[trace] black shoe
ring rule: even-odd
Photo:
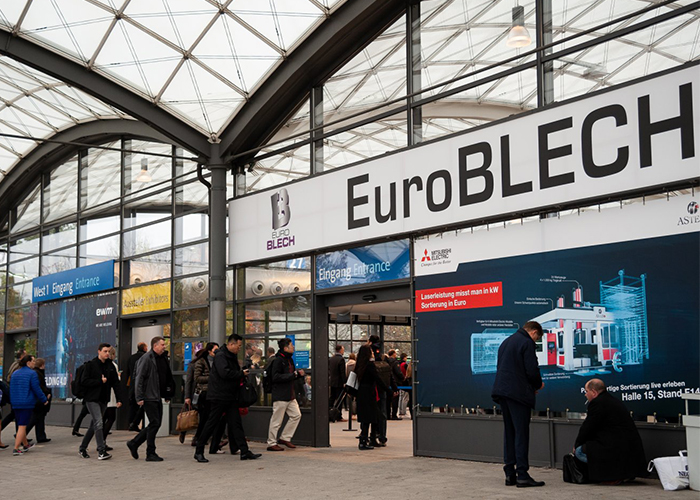
[[[515,486],[516,484],[516,476],[514,475],[510,475],[512,476],[507,476],[505,480],[505,485],[508,486]]]
[[[240,459],[243,460],[254,460],[259,458],[263,455],[259,454],[256,454],[249,450],[249,451],[246,452],[240,455]]]
[[[525,487],[537,487],[544,486],[546,482],[542,481],[535,481],[533,478],[529,477],[528,478],[523,480],[519,479],[517,479],[516,484],[518,488]]]
[[[375,448],[371,444],[367,438],[360,438],[360,441],[358,445],[358,449],[361,450],[372,450]]]
[[[90,458],[90,456],[87,452],[86,450],[79,450],[79,455],[81,458],[88,459]]]
[[[129,441],[125,444],[129,449],[132,457],[137,460],[139,459],[138,451],[138,447],[136,445],[133,441]]]
[[[181,432],[179,435],[179,442],[182,444],[184,444],[184,442],[186,434],[185,432]]]
[[[164,460],[164,459],[156,454],[151,454],[153,455],[147,455],[147,456],[145,460],[148,462],[160,462]]]
[[[195,453],[194,458],[197,462],[202,463],[208,463],[209,461],[209,460],[205,458],[203,454],[197,453]]]
[[[375,439],[373,439],[369,441],[368,445],[375,448],[387,446]]]
[[[140,432],[140,430],[138,426],[136,425],[131,424],[130,426],[129,424],[128,430],[132,432]]]
[[[98,460],[107,460],[113,457],[112,456],[112,455],[108,453],[106,452],[108,451],[98,452]]]
[[[37,443],[47,443],[51,441],[51,439],[49,438],[41,440],[37,440]]]
[[[77,431],[73,431],[72,434],[74,436],[79,437],[83,437],[84,435]]]
[[[109,446],[105,445],[105,450],[106,452],[113,451],[113,448]]]

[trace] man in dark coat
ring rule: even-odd
[[[143,407],[145,414],[148,418],[149,424],[145,427],[131,440],[126,443],[133,458],[138,460],[138,449],[141,444],[147,442],[146,455],[146,461],[153,462],[159,462],[164,460],[156,453],[156,446],[155,442],[157,434],[162,422],[163,408],[162,399],[168,401],[175,395],[175,384],[165,346],[165,338],[156,335],[151,341],[151,351],[142,356],[136,367],[135,384],[135,396],[137,404]]]
[[[144,411],[143,406],[139,406],[136,401],[135,394],[135,387],[136,367],[139,360],[147,353],[147,347],[146,343],[142,342],[137,345],[137,352],[131,355],[127,361],[128,390],[129,406],[128,413],[129,431],[139,432],[139,427],[144,416]]]
[[[270,371],[272,378],[272,393],[273,411],[269,425],[267,447],[267,451],[283,451],[282,445],[291,448],[297,448],[291,441],[301,418],[301,412],[296,397],[295,382],[304,378],[305,374],[304,370],[296,370],[293,359],[294,345],[289,337],[278,340],[279,351],[273,359]],[[278,435],[286,413],[288,419],[278,440]]]
[[[30,423],[26,431],[27,436],[33,428],[37,439],[37,443],[47,443],[51,441],[47,436],[45,430],[45,418],[50,410],[51,400],[52,394],[46,383],[45,370],[45,360],[41,358],[36,358],[34,370],[37,373],[41,390],[47,398],[48,403],[44,404],[37,402],[34,409]]]
[[[335,354],[329,358],[329,373],[330,393],[329,406],[333,407],[336,401],[342,392],[347,379],[345,367],[346,364],[343,356],[344,352],[344,347],[339,344],[335,346]],[[337,421],[346,421],[341,418]]]
[[[577,458],[588,465],[588,474],[590,481],[618,483],[639,476],[646,476],[646,461],[642,441],[630,413],[622,402],[607,392],[604,382],[599,379],[592,379],[585,386],[585,395],[588,402],[587,416],[580,429],[574,447],[574,453]]]
[[[392,371],[392,387],[394,387],[393,392],[387,394],[387,410],[389,414],[388,420],[403,420],[398,416],[399,398],[398,386],[403,385],[405,381],[405,378],[400,366],[398,359],[398,353],[392,349],[387,354],[387,359]]]
[[[504,471],[506,475],[505,486],[529,487],[545,485],[543,481],[535,481],[528,473],[529,426],[531,411],[535,406],[535,393],[544,387],[541,377],[536,354],[536,343],[543,337],[543,330],[540,323],[529,321],[503,342],[498,351],[497,371],[492,393],[493,400],[501,406],[505,430],[504,435]]]
[[[232,451],[236,448],[240,451],[240,460],[250,460],[259,458],[261,454],[256,454],[249,450],[242,424],[238,401],[242,380],[249,375],[249,369],[241,369],[238,358],[238,354],[242,345],[242,337],[236,334],[232,334],[228,337],[226,346],[217,350],[209,374],[207,386],[207,404],[209,404],[209,417],[200,437],[197,441],[194,459],[203,464],[210,461],[204,457],[204,449],[209,438],[213,436],[221,418],[225,414],[228,424],[230,442]],[[210,450],[210,454],[217,453],[220,436],[214,436]]]

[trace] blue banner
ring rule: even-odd
[[[316,289],[323,289],[401,279],[410,277],[410,264],[409,243],[408,239],[395,241],[334,252],[319,255],[316,260]]]
[[[67,298],[102,291],[114,289],[114,259],[104,262],[59,273],[35,278],[32,283],[32,302],[34,303]]]

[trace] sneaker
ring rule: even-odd
[[[111,458],[113,456],[105,451],[98,453],[98,460],[107,460]]]
[[[23,454],[26,452],[22,449],[13,449],[13,456],[18,456]]]
[[[105,445],[105,450],[106,452],[113,451],[113,448],[109,446]]]
[[[24,445],[22,448],[25,453],[35,446],[35,443],[32,442],[28,440],[28,444],[25,448]]]
[[[150,454],[152,455],[147,455],[146,460],[148,462],[160,462],[164,460],[164,459],[156,454]]]
[[[78,452],[80,457],[85,459],[89,459],[90,457],[86,450],[79,450],[79,452]]]
[[[138,446],[132,441],[127,441],[126,445],[130,451],[132,458],[139,460],[138,450]]]

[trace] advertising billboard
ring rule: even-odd
[[[115,281],[114,272],[114,259],[104,262],[35,278],[32,282],[32,299],[34,303],[67,298],[113,289]]]
[[[537,345],[537,357],[545,387],[537,396],[537,410],[585,412],[583,386],[590,378],[598,378],[636,414],[675,417],[684,410],[680,394],[700,392],[700,219],[697,200],[689,195],[597,211],[463,234],[422,240],[415,245],[417,334],[420,369],[417,401],[423,406],[493,407],[491,396],[500,344],[526,322],[534,319],[544,327],[544,338]],[[426,367],[439,366],[444,370],[431,370]]]
[[[71,396],[70,383],[75,373],[76,368],[97,355],[97,348],[100,343],[116,344],[118,307],[118,293],[105,294],[41,304],[39,310],[38,333],[38,356],[46,360],[45,372],[47,384],[52,390],[53,397],[63,399]]]

